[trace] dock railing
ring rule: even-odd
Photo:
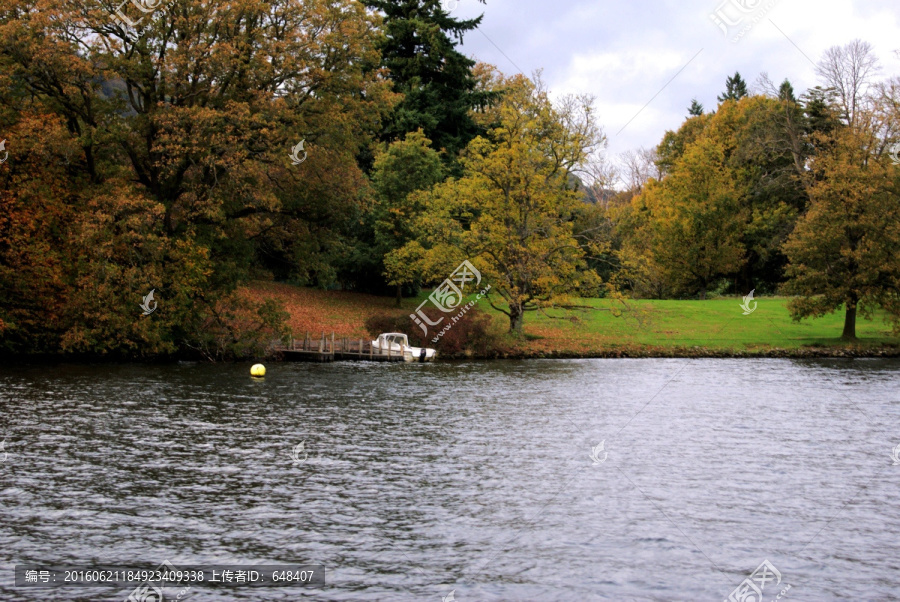
[[[299,340],[290,335],[290,340],[277,349],[286,361],[319,361],[326,362],[338,360],[398,361],[403,361],[407,346],[401,344],[400,352],[392,350],[392,345],[388,345],[386,350],[376,350],[371,341],[360,338],[338,337],[333,331],[329,338],[324,331],[316,340],[312,339],[309,332],[306,332],[304,338]]]

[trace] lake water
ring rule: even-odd
[[[638,359],[507,361],[400,365],[375,363],[271,364],[265,380],[250,380],[249,365],[88,366],[0,367],[0,439],[0,600],[125,600],[129,590],[108,588],[23,589],[13,587],[12,566],[27,563],[63,565],[252,564],[322,564],[327,582],[318,588],[195,588],[185,595],[195,600],[724,600],[767,559],[769,565],[752,580],[768,602],[787,589],[781,600],[900,600],[900,466],[892,462],[892,451],[900,442],[900,360],[730,360]]]

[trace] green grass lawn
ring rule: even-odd
[[[531,311],[525,316],[525,340],[505,342],[512,355],[615,355],[619,353],[655,355],[703,355],[706,350],[712,353],[763,354],[770,352],[830,348],[841,353],[848,345],[839,339],[843,325],[843,312],[797,322],[792,321],[786,307],[788,299],[781,297],[760,297],[755,312],[745,316],[741,308],[741,297],[701,301],[655,300],[628,301],[624,304],[609,300],[581,300],[578,304],[597,308],[593,310],[549,310],[546,314]],[[369,337],[365,324],[367,318],[376,315],[391,315],[406,319],[432,291],[426,289],[416,298],[403,299],[402,308],[395,308],[393,299],[350,292],[331,291],[260,282],[248,288],[246,293],[257,299],[272,298],[282,303],[290,314],[289,325],[299,339],[308,331],[315,336],[335,330],[337,336]],[[859,318],[857,325],[858,341],[850,345],[861,353],[884,351],[887,346],[900,353],[900,337],[892,336],[890,327],[879,314],[873,322]],[[485,299],[475,306],[492,316],[497,332],[508,330],[508,317],[490,307]],[[418,328],[409,319],[407,333],[414,333]],[[622,309],[620,317],[610,312],[612,308]]]
[[[792,320],[786,307],[788,299],[781,297],[763,297],[757,299],[757,309],[748,315],[743,315],[740,298],[723,298],[703,301],[655,300],[628,301],[624,304],[609,300],[582,300],[579,304],[594,307],[598,310],[549,310],[544,314],[530,311],[525,320],[526,348],[545,351],[566,351],[579,353],[620,348],[690,348],[697,347],[721,351],[748,352],[807,347],[847,346],[840,338],[844,315],[840,312],[817,319]],[[858,318],[856,347],[879,347],[883,345],[900,345],[900,337],[892,336],[891,328],[879,315],[872,321]],[[508,327],[507,317],[482,301],[478,308],[493,314],[498,327]],[[621,308],[621,316],[614,315],[611,308]]]

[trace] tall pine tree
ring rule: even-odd
[[[696,98],[692,99],[690,107],[688,108],[689,116],[691,117],[700,116],[704,114],[704,108],[702,104],[698,102]]]
[[[739,100],[749,95],[746,83],[737,71],[736,71],[734,75],[726,78],[726,90],[724,94],[717,97],[719,102],[723,103],[729,100]]]
[[[456,155],[480,131],[468,114],[471,109],[485,105],[490,99],[489,95],[476,89],[477,83],[471,71],[476,62],[456,50],[466,32],[473,30],[480,24],[482,17],[466,20],[453,19],[442,7],[440,0],[365,0],[366,5],[381,12],[384,18],[384,38],[381,44],[382,66],[388,69],[396,91],[404,94],[404,99],[396,108],[381,137],[387,142],[403,139],[407,133],[421,129],[437,150],[445,149],[449,163],[455,163]]]
[[[788,79],[785,79],[782,83],[779,88],[778,95],[779,100],[793,103],[797,102],[794,92],[794,88]]]

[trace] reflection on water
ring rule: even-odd
[[[891,451],[900,441],[900,362],[893,360],[643,360],[510,361],[399,365],[358,363],[270,365],[265,380],[250,380],[246,365],[0,367],[0,435],[7,455],[0,465],[0,600],[124,600],[127,591],[108,589],[25,590],[12,588],[12,565],[25,563],[204,564],[321,563],[327,570],[327,585],[317,590],[197,590],[194,600],[298,600],[386,600],[439,599],[454,590],[456,600],[623,600],[724,599],[766,559],[778,570],[791,600],[900,599],[900,466],[891,465]],[[775,598],[776,586],[767,584],[763,598]]]

